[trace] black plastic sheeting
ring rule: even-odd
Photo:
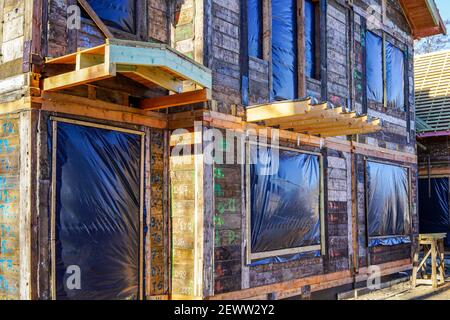
[[[296,0],[272,0],[272,53],[273,87],[272,98],[275,100],[291,100],[296,99],[298,95],[297,86],[298,81],[297,76],[297,41],[296,8]]]
[[[310,78],[316,78],[316,58],[315,60],[316,52],[316,21],[315,6],[311,0],[305,0],[305,26],[304,24],[305,31],[305,75]]]
[[[447,233],[447,237],[445,240],[446,246],[450,246],[450,217],[449,204],[450,200],[449,195],[449,178],[433,178],[429,179],[419,179],[419,217],[420,233]]]
[[[410,232],[409,195],[409,180],[407,168],[367,161],[367,176],[368,226],[370,237],[401,236],[407,236]]]
[[[383,76],[383,41],[381,37],[379,37],[371,32],[366,32],[366,62],[367,84],[367,98],[370,100],[381,103],[383,102],[384,95]]]
[[[262,58],[263,51],[262,48],[262,23],[263,19],[262,8],[262,0],[248,0],[248,6],[247,10],[248,14],[248,48],[249,56],[257,57],[258,58]]]
[[[386,41],[386,75],[387,97],[389,106],[390,106],[396,109],[404,111],[405,107],[404,103],[405,99],[405,88],[404,81],[405,83],[404,74],[405,69],[404,58],[404,53],[399,49],[390,43]]]
[[[135,19],[136,9],[136,0],[88,0],[88,2],[96,13],[102,20],[106,25],[130,33],[136,33],[136,23]]]
[[[250,169],[251,183],[251,243],[252,253],[268,252],[285,249],[316,245],[320,244],[320,165],[318,156],[280,149],[275,152],[271,148],[251,146],[251,165]],[[264,171],[268,164],[273,165],[274,171],[266,175]],[[277,156],[280,161],[275,161]]]
[[[140,173],[141,137],[137,135],[58,122],[57,138],[56,189],[56,280],[57,300],[130,300],[139,298],[140,198]],[[67,274],[68,266],[78,266],[81,272],[81,290],[68,288],[67,283],[71,274]]]

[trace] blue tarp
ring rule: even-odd
[[[316,35],[316,21],[315,6],[311,0],[306,0],[305,3],[305,69],[306,67],[305,73],[307,77],[312,78],[317,78],[316,71]]]
[[[292,100],[298,98],[298,90],[297,86],[298,82],[297,75],[298,75],[297,52],[297,41],[296,4],[296,0],[272,0],[272,57],[273,87],[272,98],[275,100]]]
[[[58,122],[57,130],[56,195],[56,293],[58,300],[108,300],[139,299],[140,241],[140,175],[141,137],[136,135],[90,127]],[[75,289],[68,286],[71,274],[68,269],[74,266],[80,269],[81,287]]]
[[[405,70],[404,57],[404,53],[399,49],[390,43],[388,41],[386,44],[386,77],[387,95],[388,105],[396,109],[404,111],[405,109],[405,88],[404,81],[405,83],[404,74]]]
[[[405,236],[410,234],[409,187],[408,169],[403,167],[367,161],[367,181],[368,225],[369,237],[373,238],[391,236]]]
[[[383,78],[383,42],[382,38],[378,36],[371,32],[366,32],[366,67],[367,89],[367,96],[368,100],[370,100],[381,103],[383,102],[384,93]]]
[[[251,243],[252,253],[258,253],[316,245],[320,245],[320,165],[318,156],[280,149],[276,149],[277,153],[271,148],[251,146],[251,155],[250,177],[251,185]],[[264,170],[270,165],[275,170],[269,173]]]
[[[248,54],[253,57],[262,58],[262,4],[262,0],[248,0],[247,16],[248,18]]]
[[[449,200],[450,202],[449,193],[449,178],[433,178],[429,179],[419,179],[419,219],[420,233],[447,233],[446,246],[450,246],[450,223]]]
[[[88,2],[96,13],[102,20],[107,26],[110,26],[129,33],[136,33],[136,23],[135,19],[136,9],[136,0],[87,0]]]

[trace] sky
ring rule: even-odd
[[[435,0],[437,6],[440,12],[443,19],[443,20],[450,19],[450,1],[448,0]]]

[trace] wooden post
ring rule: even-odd
[[[421,249],[420,239],[419,242],[417,250],[414,254],[413,263],[412,282],[412,287],[413,289],[416,287],[417,281],[417,277],[419,258],[420,247]]]
[[[440,239],[438,242],[440,258],[439,270],[440,272],[440,279],[439,284],[444,284],[445,282],[445,252],[444,239]]]
[[[307,93],[306,86],[305,63],[305,29],[304,31],[305,21],[304,0],[297,0],[297,13],[298,11],[297,20],[297,42],[298,50],[297,54],[298,76],[298,96],[301,98],[306,97]]]
[[[432,273],[431,277],[432,283],[433,288],[437,288],[437,281],[436,262],[437,257],[436,246],[436,241],[432,241],[431,246],[431,257]]]

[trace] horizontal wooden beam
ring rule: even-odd
[[[150,111],[146,111],[136,108],[127,107],[98,100],[91,100],[86,98],[73,96],[54,92],[47,92],[43,94],[41,110],[44,110],[64,114],[81,116],[95,119],[113,121],[119,123],[125,123],[145,126],[162,129],[167,128],[167,118],[165,114]]]
[[[359,134],[367,134],[376,132],[381,130],[381,126],[372,126],[368,125],[360,128],[344,128],[346,129],[339,128],[335,130],[322,131],[321,133],[316,132],[313,134],[320,134],[320,136],[324,137],[343,136]]]
[[[325,117],[326,118],[331,119],[329,120],[338,118],[343,109],[342,107],[337,107],[339,108],[320,110],[311,110],[304,114],[300,114],[295,116],[285,117],[265,120],[264,123],[268,126],[272,126],[279,125],[285,128],[291,128],[296,125],[294,123],[302,122],[306,123],[311,122],[311,123],[323,121]]]
[[[296,116],[300,114],[304,114],[311,110],[311,99],[306,99],[308,100],[273,103],[256,107],[252,107],[247,109],[247,122],[257,122],[277,118],[285,117]]]
[[[354,279],[349,270],[338,272],[301,278],[274,284],[261,286],[228,293],[219,294],[214,296],[208,297],[209,300],[235,300],[248,299],[265,295],[267,298],[269,294],[280,294],[305,286],[311,286],[311,291],[318,291],[340,285],[354,282]],[[412,264],[411,259],[406,259],[397,261],[386,263],[379,266],[382,274],[384,276],[402,271],[412,269]],[[364,281],[371,275],[369,268],[362,268],[357,276],[357,282]]]
[[[183,81],[177,79],[172,75],[156,67],[151,67],[135,66],[137,67],[129,66],[134,69],[133,73],[161,87],[173,92],[177,93],[181,93],[183,89]],[[121,66],[117,66],[117,71],[121,72]]]
[[[43,90],[46,91],[51,91],[60,90],[101,80],[114,76],[116,72],[112,72],[105,64],[102,64],[82,69],[54,76],[44,79]]]
[[[145,110],[156,110],[160,109],[191,104],[209,101],[212,98],[210,89],[203,89],[201,90],[172,95],[146,99],[142,100],[140,104],[140,107]]]

